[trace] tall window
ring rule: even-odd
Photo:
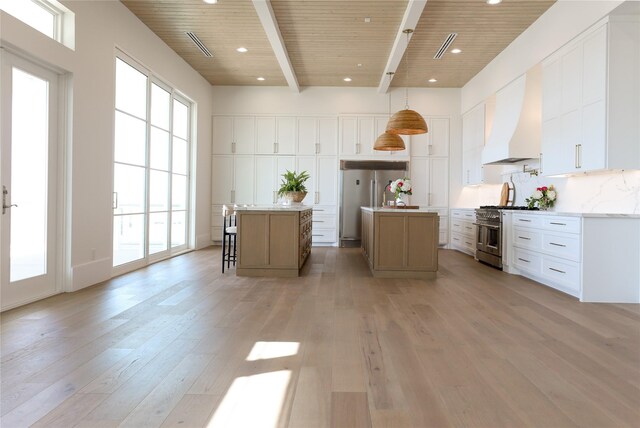
[[[113,266],[131,264],[133,269],[147,262],[166,257],[187,248],[189,208],[189,174],[191,110],[189,102],[180,96],[170,87],[157,79],[148,71],[120,53],[116,59],[116,93],[113,213]]]
[[[64,44],[71,49],[75,49],[74,35],[75,29],[75,17],[73,13],[58,1],[54,0],[0,0],[0,9],[18,19],[49,37]]]

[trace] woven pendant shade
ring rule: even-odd
[[[406,149],[404,142],[400,136],[395,134],[385,132],[379,136],[375,142],[373,148],[374,150],[383,151],[401,151]]]
[[[427,133],[428,129],[427,125],[424,119],[420,114],[413,110],[405,109],[397,112],[392,116],[388,122],[386,129],[386,133],[406,135],[413,135]]]

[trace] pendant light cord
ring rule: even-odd
[[[409,34],[413,31],[407,30],[405,30],[406,38],[407,38],[406,55],[406,75],[405,96],[405,109],[407,110],[409,109],[408,96],[409,74],[409,63],[410,65],[409,56],[410,56],[409,49]]]

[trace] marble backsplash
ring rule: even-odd
[[[512,180],[516,189],[516,205],[526,205],[525,201],[537,187],[554,185],[558,194],[558,198],[553,210],[560,212],[609,213],[640,214],[640,171],[635,170],[631,171],[611,171],[604,173],[597,173],[566,177],[541,177],[521,172],[507,173],[502,176],[504,181]]]

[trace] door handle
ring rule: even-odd
[[[3,189],[2,194],[3,192],[2,203],[2,214],[4,215],[6,212],[6,210],[11,208],[12,207],[18,207],[18,205],[16,204],[11,204],[7,205],[6,202],[8,191],[4,185],[3,184]]]
[[[237,143],[233,142],[231,144],[231,151],[232,153],[236,153],[236,144]]]

